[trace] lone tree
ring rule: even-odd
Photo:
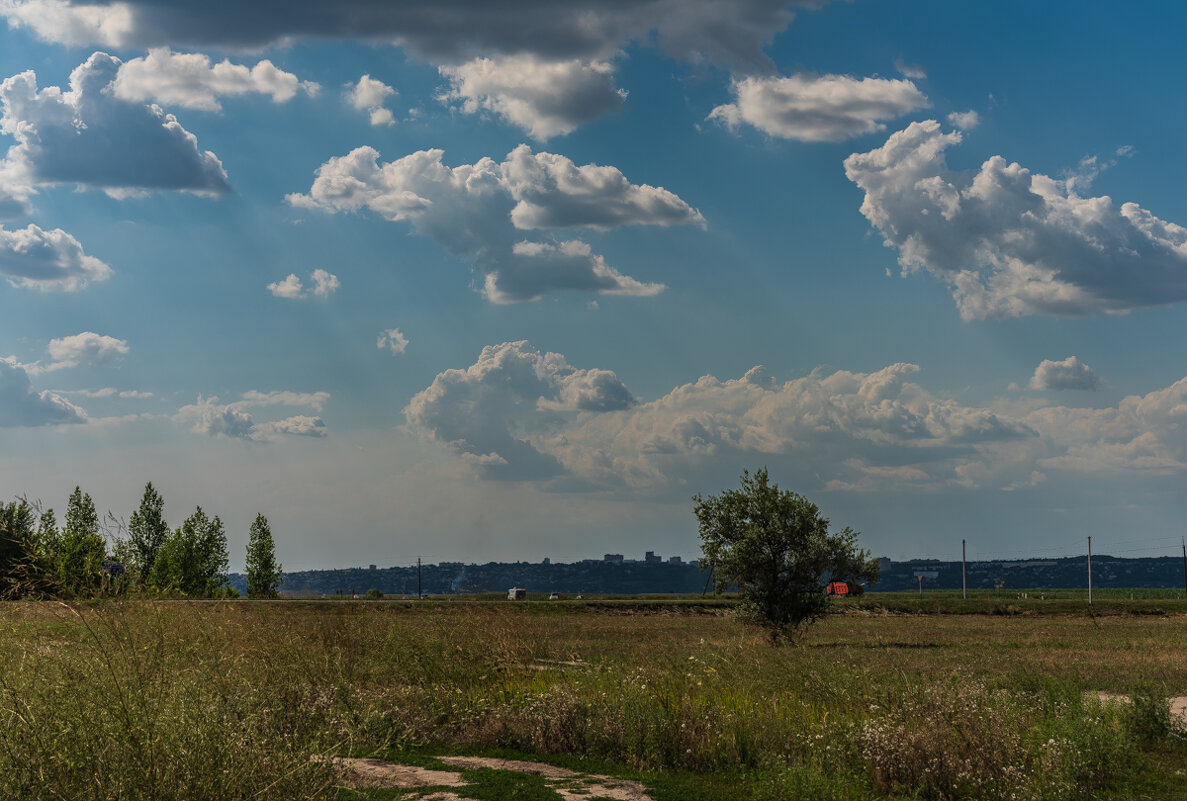
[[[693,498],[706,565],[714,571],[715,590],[719,593],[736,584],[742,599],[740,618],[766,629],[774,645],[785,639],[792,643],[804,627],[826,615],[829,599],[824,590],[828,581],[877,580],[878,562],[870,558],[869,552],[856,547],[858,532],[847,527],[835,533],[829,533],[829,520],[821,516],[818,507],[800,495],[771,484],[765,467],[752,475],[747,471],[742,472],[740,489],[731,489],[705,498],[699,494]]]
[[[278,588],[282,581],[281,567],[275,560],[274,543],[269,524],[265,516],[258,514],[250,529],[246,558],[247,591],[249,598],[278,598]]]

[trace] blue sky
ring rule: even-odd
[[[236,556],[257,511],[270,517],[287,568],[448,560],[578,559],[608,552],[697,555],[691,496],[735,485],[742,469],[768,466],[776,483],[807,495],[879,555],[955,558],[965,537],[971,558],[1077,554],[1091,534],[1095,550],[1129,556],[1175,553],[1187,504],[1187,354],[1181,342],[1187,296],[1187,198],[1182,191],[1181,13],[1125,10],[1106,3],[681,2],[439,3],[234,4],[149,0],[90,5],[59,0],[0,0],[0,360],[0,487],[59,508],[76,483],[123,517],[153,480],[175,525],[198,504],[224,518]]]

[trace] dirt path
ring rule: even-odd
[[[591,797],[628,801],[653,801],[642,784],[601,775],[585,773],[543,763],[482,757],[445,756],[436,758],[441,762],[458,768],[458,772],[405,765],[378,759],[334,757],[331,762],[339,770],[343,783],[354,788],[391,788],[410,789],[426,787],[449,787],[457,790],[443,791],[423,797],[422,801],[472,801],[465,796],[466,783],[460,772],[465,769],[510,771],[539,776],[565,801],[583,801]]]
[[[1184,726],[1187,726],[1187,696],[1178,696],[1169,698],[1171,716]],[[1102,702],[1115,703],[1129,703],[1130,700],[1128,696],[1100,691],[1097,695]]]

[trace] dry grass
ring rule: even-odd
[[[1121,792],[1152,748],[1168,780],[1187,763],[1172,731],[1150,738],[1157,707],[1142,721],[1118,708],[1084,701],[1086,691],[1143,692],[1145,709],[1166,695],[1187,695],[1187,664],[1179,643],[1187,641],[1187,617],[943,616],[858,614],[824,620],[795,648],[774,649],[724,615],[467,603],[207,603],[129,602],[91,605],[4,604],[0,610],[0,798],[307,798],[336,795],[329,761],[310,761],[310,754],[370,755],[392,749],[509,749],[530,754],[593,759],[648,774],[734,775],[729,797],[1073,798]]]

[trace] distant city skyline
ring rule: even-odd
[[[75,484],[125,519],[152,480],[175,527],[198,505],[226,521],[233,570],[240,570],[251,520],[267,515],[285,569],[452,560],[579,559],[646,549],[691,560],[700,554],[691,497],[736,486],[742,470],[767,467],[774,483],[805,495],[877,556],[954,558],[967,538],[970,559],[1078,555],[1088,535],[1103,554],[1177,555],[1187,513],[1187,210],[1181,30],[1187,11],[1103,4],[740,0],[734,3],[603,2],[481,4],[466,0],[228,5],[173,1],[0,0],[0,356],[0,489],[62,510]]]

